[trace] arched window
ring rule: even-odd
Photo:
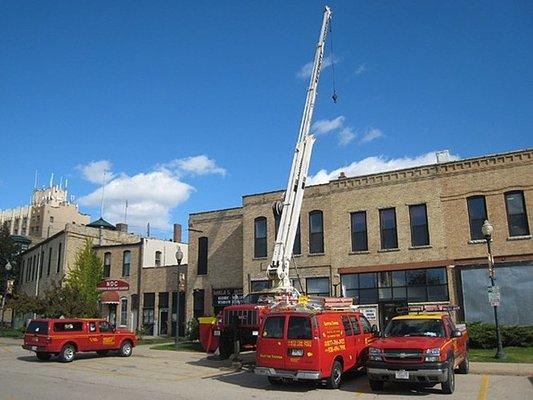
[[[479,195],[481,196],[473,196],[467,198],[467,203],[469,218],[471,238],[473,240],[479,240],[484,238],[481,227],[482,228],[484,221],[488,219],[487,214],[487,210],[486,205],[485,196]]]
[[[267,219],[264,217],[259,217],[254,220],[254,258],[260,258],[267,257]]]
[[[106,252],[104,255],[103,273],[103,277],[106,278],[110,277],[111,259],[111,254],[110,252]]]
[[[198,240],[198,268],[197,275],[207,275],[208,271],[208,237],[200,237]]]
[[[122,297],[120,301],[120,326],[127,326],[128,309],[127,302],[128,302],[126,297]]]
[[[301,245],[300,224],[300,220],[298,220],[298,224],[293,247],[293,254],[300,255],[301,253]],[[280,220],[281,216],[277,215],[275,217],[275,237],[277,240],[278,229],[279,231]]]
[[[156,267],[160,267],[161,265],[161,251],[156,251],[155,254],[155,265]]]
[[[127,277],[130,276],[131,253],[130,251],[129,251],[124,251],[123,254],[123,258],[122,275],[123,277]]]
[[[324,246],[323,223],[323,214],[321,210],[316,210],[309,213],[309,253],[324,253]]]

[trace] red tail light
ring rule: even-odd
[[[46,342],[49,343],[51,343],[52,340],[50,336],[47,336],[46,338]]]

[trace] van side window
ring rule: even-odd
[[[283,338],[283,334],[285,318],[284,316],[274,316],[272,317],[268,317],[265,322],[262,335],[265,338],[270,338],[279,339]]]
[[[346,336],[352,336],[353,334],[352,330],[348,316],[342,316],[342,320]]]
[[[82,322],[58,322],[54,323],[54,331],[57,332],[65,332],[78,331],[82,331]]]
[[[89,332],[95,332],[96,330],[96,323],[94,322],[90,322],[89,325]]]
[[[361,316],[361,321],[363,328],[363,332],[366,333],[371,333],[372,331],[371,325],[370,323],[365,316]]]
[[[99,322],[99,328],[100,332],[112,332],[113,330],[113,328],[111,324],[110,324],[106,321],[103,321]]]
[[[356,317],[354,316],[350,316],[350,318],[352,325],[354,333],[354,335],[357,335],[361,333],[361,331]]]
[[[289,316],[288,332],[287,339],[312,339],[310,319],[306,317],[292,316],[290,318]]]

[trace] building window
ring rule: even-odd
[[[351,213],[351,228],[352,250],[353,252],[360,251],[368,251],[367,224],[366,211],[360,211],[358,212]]]
[[[120,324],[122,326],[127,326],[128,313],[127,310],[127,298],[122,298],[121,301],[120,305],[121,305]]]
[[[379,210],[380,217],[381,237],[381,249],[394,249],[398,248],[397,228],[396,223],[396,219],[395,208],[388,208]]]
[[[523,191],[513,191],[511,192],[505,193],[505,197],[507,216],[509,231],[509,236],[522,236],[529,235],[529,229],[524,196]]]
[[[20,280],[23,281],[24,279],[25,262],[25,258],[24,260],[23,258],[20,272]]]
[[[430,244],[429,235],[427,213],[426,204],[420,204],[418,205],[413,205],[409,206],[410,221],[411,227],[411,243],[413,247],[420,246],[426,246]]]
[[[123,257],[122,276],[125,277],[131,276],[130,275],[131,255],[131,252],[129,251],[124,251],[123,253]]]
[[[198,270],[197,275],[207,275],[208,271],[208,237],[200,237],[198,240]]]
[[[325,277],[323,278],[307,278],[306,281],[307,295],[325,296],[330,296],[330,287],[329,278]]]
[[[298,221],[298,224],[293,247],[293,254],[300,255],[301,253],[301,242],[300,225],[300,221]],[[280,216],[275,216],[275,237],[277,240],[277,236],[280,222]]]
[[[488,219],[487,214],[485,198],[484,196],[474,196],[467,198],[467,201],[471,239],[476,240],[483,239],[482,228],[484,221]]]
[[[250,282],[250,292],[256,292],[261,291],[266,289],[270,289],[271,285],[269,280],[255,280]]]
[[[259,217],[254,220],[254,258],[260,258],[267,257],[267,219],[264,217]]]
[[[155,265],[156,267],[160,267],[161,265],[161,251],[156,251],[155,254]]]
[[[104,255],[103,273],[103,277],[105,278],[109,278],[110,277],[111,261],[111,254],[110,252],[106,252]]]
[[[390,271],[355,274],[346,274],[341,276],[342,283],[346,288],[347,296],[355,298],[358,304],[376,304],[380,301],[401,300],[407,300],[411,302],[440,301],[448,301],[448,289],[446,271],[443,267],[436,268]]]
[[[155,297],[155,293],[144,293],[143,306],[143,325],[145,334],[150,335],[154,335],[154,319]]]
[[[49,250],[48,258],[47,271],[47,276],[49,276],[51,271],[51,267],[52,251],[52,247],[50,247]]]
[[[193,293],[193,317],[196,318],[204,316],[204,309],[205,291],[202,289],[196,289]]]
[[[59,243],[58,250],[57,265],[56,269],[56,273],[59,273],[61,268],[61,264],[62,250],[62,243]]]
[[[320,253],[324,253],[324,247],[323,224],[323,215],[322,211],[316,210],[309,213],[309,253],[313,254]]]
[[[39,274],[38,278],[41,279],[43,275],[44,261],[44,251],[41,251],[39,263]]]

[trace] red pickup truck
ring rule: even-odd
[[[455,387],[455,371],[465,374],[469,372],[468,349],[468,333],[464,327],[456,327],[449,315],[437,313],[429,314],[411,314],[394,317],[388,324],[384,332],[378,340],[374,341],[369,349],[369,360],[367,364],[367,374],[372,391],[378,391],[382,389],[385,382],[408,382],[430,387],[440,383],[444,394],[452,394]]]
[[[95,351],[100,355],[105,355],[108,351],[118,350],[121,356],[128,357],[132,354],[132,349],[137,343],[137,339],[134,333],[129,331],[116,330],[114,326],[104,319],[35,319],[30,321],[24,336],[23,348],[35,352],[38,360],[48,360],[53,355],[58,355],[61,362],[71,362],[75,357],[76,352],[84,352]]]

